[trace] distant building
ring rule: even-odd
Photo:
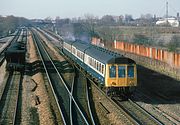
[[[179,21],[175,18],[162,18],[164,19],[159,19],[156,23],[156,25],[165,26],[165,25],[169,25],[173,27],[179,27]]]

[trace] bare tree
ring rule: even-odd
[[[107,25],[111,25],[115,23],[115,21],[112,15],[106,15],[102,17],[101,20],[102,24],[105,25],[103,24]]]
[[[97,24],[98,17],[96,17],[92,14],[86,14],[84,15],[85,19],[85,23],[84,24],[85,28],[87,28],[87,30],[91,35],[92,36],[95,32],[95,28],[94,30],[95,26],[96,22]]]

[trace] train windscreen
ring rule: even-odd
[[[109,77],[112,78],[116,78],[116,66],[109,66]]]
[[[128,77],[134,77],[134,66],[128,66],[127,68],[128,72],[126,73],[128,73]]]
[[[123,78],[126,77],[125,72],[125,66],[118,66],[118,76],[119,78]]]

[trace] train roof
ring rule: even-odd
[[[120,54],[118,54],[114,52],[101,47],[96,47],[98,46],[90,45],[92,46],[88,48],[85,52],[87,54],[103,63],[112,64],[134,64],[135,62],[134,60],[127,58]]]
[[[127,58],[120,54],[118,54],[112,51],[108,50],[104,48],[95,46],[88,43],[82,42],[84,41],[77,40],[75,41],[65,41],[65,42],[74,46],[81,51],[86,53],[86,54],[103,63],[105,64],[109,63],[107,64],[134,64],[135,62],[134,60]]]
[[[83,52],[90,47],[92,47],[90,46],[92,45],[85,42],[81,41],[77,41],[72,44],[72,45],[78,49]]]
[[[97,60],[101,61],[103,63],[108,63],[106,62],[114,57],[108,53],[107,53],[103,51],[98,50],[96,47],[92,46],[92,47],[87,49],[85,52],[86,54],[96,59]]]
[[[109,60],[108,61],[107,63],[110,64],[135,64],[135,61],[129,58],[123,57],[124,56],[120,57],[116,57]]]

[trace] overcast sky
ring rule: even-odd
[[[31,19],[35,18],[39,18],[43,19],[49,16],[53,18],[57,17],[58,16],[62,18],[70,17],[68,18],[79,17],[83,17],[85,13],[86,14],[92,14],[95,16],[101,17],[101,16],[109,14],[112,15],[117,15],[132,14],[134,18],[140,17],[141,14],[151,13],[152,15],[156,14],[157,16],[161,16],[165,15],[165,4],[167,0],[0,0],[0,15],[4,16],[9,15],[19,16],[24,17]],[[180,0],[169,0],[169,15],[177,16],[176,15],[177,12],[180,12]]]

